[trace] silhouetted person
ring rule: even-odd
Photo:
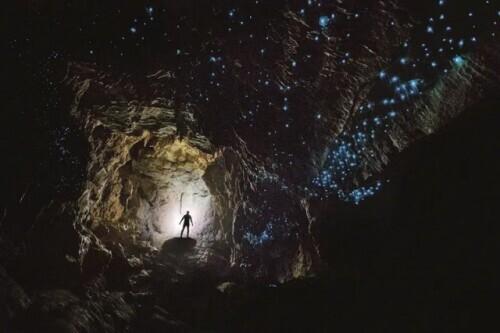
[[[187,226],[187,238],[189,238],[189,234],[190,222],[192,226],[193,225],[193,221],[191,216],[189,213],[189,211],[187,211],[187,213],[181,218],[180,225],[183,221],[184,223],[181,232],[180,238],[182,238],[184,231],[184,230]]]

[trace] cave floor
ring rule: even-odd
[[[83,287],[46,290],[36,296],[25,317],[20,317],[19,329],[11,332],[152,332],[346,332],[403,332],[458,331],[467,326],[463,321],[468,320],[459,309],[444,307],[446,316],[439,316],[450,295],[426,297],[421,291],[429,289],[425,281],[413,279],[402,279],[391,270],[391,274],[379,274],[375,271],[365,276],[355,276],[326,271],[314,277],[294,280],[281,284],[240,276],[237,271],[229,269],[217,242],[173,238],[166,241],[160,249],[137,254],[126,258],[129,264],[125,270],[113,265],[104,280],[94,281]],[[84,327],[89,329],[70,330],[74,327]]]
[[[397,278],[371,276],[361,279],[326,271],[315,277],[299,279],[280,284],[242,278],[228,268],[215,243],[197,241],[193,239],[172,238],[166,241],[154,258],[144,266],[148,272],[135,279],[127,300],[131,304],[135,304],[137,316],[134,332],[309,332],[330,332],[335,330],[345,332],[424,332],[429,327],[459,331],[463,323],[450,319],[460,317],[458,313],[449,312],[451,318],[437,318],[435,314],[440,313],[439,296],[420,303],[411,300],[420,299],[405,282]],[[420,284],[414,281],[414,287],[422,289]]]
[[[344,280],[329,276],[296,280],[281,285],[267,282],[243,279],[227,268],[227,263],[217,255],[218,251],[215,244],[209,244],[190,239],[173,238],[166,241],[154,259],[145,264],[145,271],[132,278],[132,289],[128,294],[127,302],[135,305],[137,315],[134,332],[320,332],[329,332],[333,329],[340,329],[344,332],[357,332],[368,323],[359,321],[359,315],[363,316],[364,309],[356,306],[356,287],[351,280]]]
[[[174,331],[193,331],[208,332],[225,330],[220,324],[225,321],[222,309],[227,307],[229,303],[226,299],[236,283],[230,281],[235,280],[235,276],[231,273],[226,257],[221,254],[220,244],[204,240],[174,237],[165,241],[158,252],[143,261],[143,269],[130,277],[130,289],[127,301],[136,306],[138,315],[136,331],[147,330],[153,332],[165,332],[165,328]]]

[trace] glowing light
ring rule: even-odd
[[[319,21],[319,23],[320,27],[325,28],[327,27],[330,21],[330,18],[327,16],[320,16]]]
[[[465,62],[465,59],[462,57],[458,55],[453,58],[453,62],[458,66],[462,66]]]
[[[155,208],[159,211],[156,216],[158,228],[158,233],[153,234],[153,243],[160,244],[167,239],[179,236],[181,229],[180,221],[183,216],[188,210],[193,219],[193,225],[190,229],[190,237],[196,238],[202,234],[204,228],[213,221],[212,199],[202,179],[189,182],[179,181],[166,191],[158,194],[162,197],[162,202],[166,202],[162,206]]]

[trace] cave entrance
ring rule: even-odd
[[[216,238],[218,225],[215,221],[215,203],[203,177],[207,169],[216,159],[209,143],[200,139],[196,140],[187,139],[181,140],[166,136],[153,135],[147,130],[138,135],[132,135],[118,131],[110,131],[102,126],[96,126],[90,137],[92,151],[88,169],[89,180],[79,202],[82,216],[88,218],[93,228],[102,225],[111,225],[137,239],[149,241],[156,247],[160,247],[166,239],[180,236],[181,227],[178,222],[188,209],[193,217],[194,226],[190,231],[190,237],[209,241]]]
[[[206,238],[211,236],[210,230],[214,220],[213,199],[203,178],[206,169],[213,159],[212,155],[205,153],[183,141],[176,140],[171,143],[164,144],[160,142],[134,166],[143,177],[150,178],[154,183],[154,196],[152,202],[148,202],[149,212],[138,210],[137,216],[142,224],[147,226],[144,230],[145,234],[157,247],[169,238],[178,237],[182,226],[178,224],[187,210],[193,218],[194,225],[190,231],[190,238]]]
[[[171,142],[160,141],[140,143],[136,152],[131,151],[132,159],[132,180],[135,184],[135,191],[136,197],[127,208],[129,217],[136,220],[141,236],[152,241],[153,245],[160,246],[168,239],[179,236],[182,226],[178,224],[184,214],[189,211],[193,218],[194,225],[190,231],[190,238],[212,238],[214,234],[214,202],[203,176],[208,166],[214,159],[213,155],[202,151],[184,141],[178,140]]]
[[[152,239],[155,244],[163,243],[166,239],[179,236],[181,229],[180,221],[185,212],[189,211],[193,218],[194,225],[190,230],[190,237],[197,238],[209,235],[209,227],[213,220],[212,198],[206,185],[201,177],[194,177],[191,175],[188,177],[181,177],[176,179],[170,183],[168,188],[159,190],[159,200],[153,220],[153,227],[154,231]]]

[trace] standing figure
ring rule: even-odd
[[[184,230],[187,226],[187,238],[189,238],[189,235],[190,223],[192,227],[193,225],[193,221],[191,216],[189,213],[189,211],[187,211],[187,213],[181,218],[180,225],[183,221],[184,223],[181,232],[180,238],[182,239],[183,234],[184,232]]]

